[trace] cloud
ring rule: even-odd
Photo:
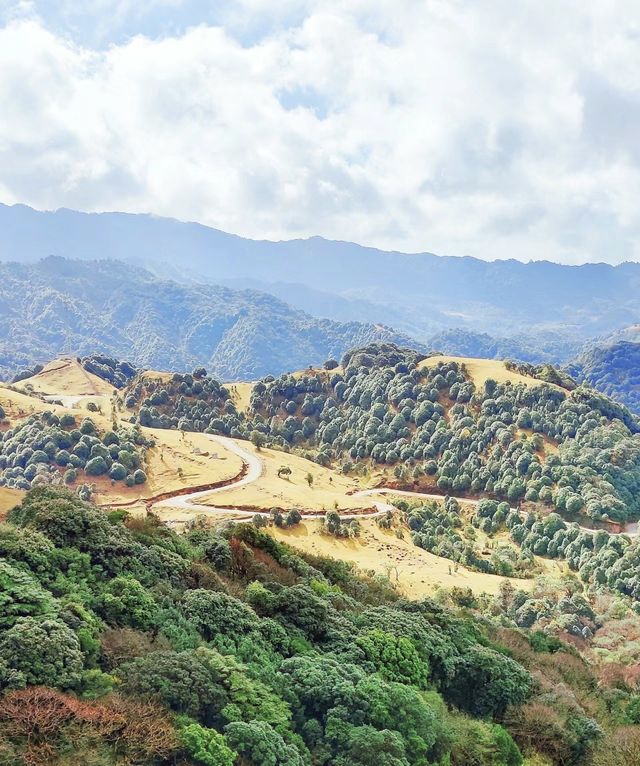
[[[0,33],[0,198],[46,208],[147,211],[205,223],[247,236],[276,239],[317,234],[388,248],[490,258],[543,258],[568,262],[640,260],[640,155],[636,140],[640,127],[640,28],[632,2],[608,0],[552,2],[493,0],[481,4],[452,0],[307,0],[268,4],[263,0],[245,0],[216,4],[216,16],[204,16],[190,0],[165,0],[159,3],[107,0],[91,3],[4,3],[0,2],[5,24]],[[103,21],[99,43],[84,31],[94,19]]]

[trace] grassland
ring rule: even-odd
[[[0,487],[0,520],[3,520],[8,512],[14,507],[19,504],[26,493],[21,490],[4,487]]]
[[[340,512],[351,512],[371,506],[366,499],[352,497],[348,493],[358,488],[354,481],[336,472],[298,456],[264,448],[258,451],[248,442],[242,442],[243,448],[260,458],[263,464],[262,476],[256,481],[248,485],[218,493],[209,500],[205,499],[201,502],[213,506],[266,510],[275,507],[286,509],[297,508],[306,513],[316,512],[322,514],[328,510],[336,509]],[[291,475],[285,478],[278,477],[278,469],[284,466],[291,468]],[[313,478],[311,487],[306,479],[309,473]]]
[[[488,378],[500,383],[510,382],[515,385],[520,383],[531,386],[542,385],[542,381],[521,374],[515,371],[507,369],[503,361],[442,355],[435,355],[420,362],[419,367],[434,367],[440,362],[456,362],[464,365],[468,376],[472,379],[476,387],[482,387]]]
[[[362,530],[359,538],[338,538],[321,533],[321,521],[306,520],[292,529],[269,528],[269,532],[277,539],[285,542],[307,553],[353,562],[358,568],[387,576],[395,583],[406,597],[417,599],[431,595],[439,587],[456,587],[470,588],[476,592],[497,593],[501,582],[507,578],[472,571],[460,566],[456,569],[453,562],[434,555],[413,545],[406,529],[402,539],[398,538],[393,530],[380,529],[374,519],[362,519],[361,524]],[[528,590],[533,587],[533,580],[512,579],[513,586]]]
[[[141,428],[143,433],[155,441],[156,446],[147,450],[145,466],[147,483],[128,488],[121,483],[112,485],[108,478],[98,477],[95,482],[96,490],[95,502],[99,505],[115,505],[143,501],[168,492],[177,492],[187,489],[228,480],[238,475],[242,469],[242,460],[236,455],[218,444],[213,444],[204,433],[183,433],[179,431],[145,428]]]

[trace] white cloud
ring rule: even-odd
[[[251,237],[284,238],[316,234],[389,248],[494,257],[539,258],[567,261],[640,259],[640,154],[636,141],[640,126],[640,26],[632,1],[508,2],[467,3],[460,0],[294,0],[280,4],[249,0],[225,4],[215,25],[199,24],[189,0],[134,4],[124,0],[103,0],[88,7],[105,19],[127,20],[129,34],[97,49],[90,47],[83,35],[64,32],[39,3],[21,4],[21,14],[9,14],[0,35],[0,197],[37,206],[146,211],[197,221]],[[149,13],[154,5],[182,20],[177,34],[139,35],[131,19]]]

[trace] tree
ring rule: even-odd
[[[176,712],[187,715],[208,726],[212,726],[220,722],[220,712],[229,701],[221,676],[214,664],[207,661],[213,653],[211,649],[201,648],[179,652],[157,652],[137,658],[116,670],[116,674],[121,678],[123,689],[128,693],[143,697],[153,697]]]
[[[44,685],[67,689],[77,688],[81,681],[83,665],[83,655],[78,637],[68,626],[56,619],[44,619],[28,617],[20,619],[10,628],[0,635],[0,665],[5,664],[5,673],[0,672],[0,684],[9,682],[9,686],[20,687],[27,685]]]
[[[313,484],[314,480],[313,476],[310,472],[306,475],[305,479],[310,489]]]
[[[7,562],[0,560],[0,629],[6,629],[14,625],[20,617],[35,617],[49,614],[53,615],[55,611],[55,603],[50,593],[43,589],[39,582],[30,574],[13,566]]]
[[[284,520],[284,526],[289,527],[294,526],[300,523],[302,519],[302,515],[298,509],[291,509],[287,514]]]
[[[96,456],[91,459],[86,463],[85,470],[85,474],[92,476],[97,476],[105,474],[107,472],[108,468],[107,464],[102,456]]]
[[[213,729],[207,729],[194,722],[186,725],[180,732],[181,740],[188,754],[202,766],[233,766],[237,755],[232,749],[228,747],[224,736]]]
[[[114,462],[111,467],[109,474],[110,478],[117,481],[124,480],[127,474],[127,470],[124,465],[118,462]]]
[[[429,677],[429,667],[427,662],[420,657],[412,641],[405,637],[398,637],[392,634],[376,629],[357,638],[356,643],[363,651],[368,661],[372,663],[385,680],[414,685],[426,689]]]
[[[472,645],[465,652],[452,680],[444,695],[460,708],[473,715],[501,717],[509,705],[518,705],[523,703],[529,695],[532,683],[529,673],[515,661],[491,649],[478,645]]]
[[[256,720],[248,722],[235,722],[228,724],[225,728],[225,734],[229,745],[235,749],[243,762],[250,766],[304,766],[305,762],[295,746],[287,744],[281,735],[277,732],[265,721]]]
[[[255,430],[251,432],[250,439],[251,442],[259,452],[266,442],[265,435],[259,431]]]
[[[131,576],[119,576],[110,581],[99,601],[99,608],[107,622],[113,625],[127,626],[143,630],[148,630],[154,626],[157,608],[153,598],[137,579]]]

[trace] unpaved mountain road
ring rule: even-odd
[[[209,497],[217,493],[239,488],[256,481],[262,477],[264,470],[264,465],[260,457],[247,450],[236,441],[228,437],[209,434],[208,438],[241,458],[247,469],[238,480],[213,489],[196,490],[154,502],[150,505],[150,509],[180,509],[188,511],[198,511],[205,514],[226,513],[233,514],[240,519],[250,520],[257,512],[234,508],[214,506],[197,502],[204,497]],[[442,495],[384,488],[373,488],[354,492],[352,497],[372,497],[371,503],[377,509],[373,512],[341,514],[341,519],[353,519],[374,517],[397,509],[391,504],[374,498],[381,495],[401,496],[418,499],[443,500]],[[624,532],[611,534],[626,534],[632,538],[638,535],[638,523],[630,523]],[[477,506],[480,500],[452,496],[461,504]],[[318,519],[322,514],[302,513],[302,519]],[[592,533],[596,530],[580,526],[581,530]]]

